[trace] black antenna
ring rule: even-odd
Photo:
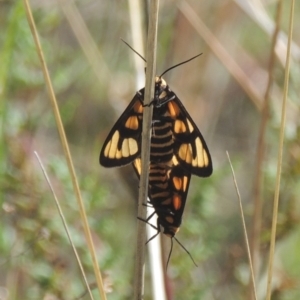
[[[169,68],[160,75],[159,78],[161,78],[164,74],[173,69],[192,60],[196,58],[201,55],[203,54],[201,53],[187,60],[173,66]]]
[[[164,74],[173,69],[194,59],[203,54],[204,53],[201,53],[187,60],[173,66],[169,68],[160,75],[159,78],[161,78]],[[141,58],[146,62],[147,62],[145,58],[141,55],[134,49],[124,40],[121,38],[120,38],[125,44]]]
[[[172,253],[173,247],[173,238],[171,238],[171,246],[167,261],[166,267],[166,271],[167,270],[170,259]]]
[[[146,62],[146,59],[142,56],[135,50],[125,41],[121,38],[120,39],[133,51],[141,58]]]
[[[167,261],[166,268],[167,269],[170,259],[173,247],[173,238],[175,239],[178,244],[182,247],[189,256],[193,262],[196,267],[198,267],[189,251],[183,246],[175,236],[171,237],[171,248],[168,257]],[[157,230],[157,233],[155,234],[150,238],[148,240],[146,243],[146,245],[157,236],[161,233],[161,232],[158,227],[156,227],[152,224],[148,222],[149,221],[143,219],[139,217],[136,218],[144,222],[149,225],[153,228]]]
[[[174,236],[174,238],[179,245],[183,248],[190,257],[196,267],[198,267],[198,266],[195,262],[192,256],[188,250],[180,243],[178,239]]]

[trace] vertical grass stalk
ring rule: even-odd
[[[287,51],[285,72],[284,89],[284,93],[282,105],[281,124],[280,128],[279,143],[277,166],[276,182],[274,199],[272,225],[270,247],[270,253],[268,267],[267,292],[266,299],[269,300],[271,299],[271,293],[273,269],[274,255],[275,249],[276,233],[278,214],[279,194],[280,190],[280,186],[282,163],[284,137],[286,117],[286,108],[288,93],[289,76],[290,66],[291,47],[293,27],[295,1],[293,0],[291,1],[290,20],[289,25],[288,40]]]
[[[150,3],[149,26],[147,40],[147,50],[146,57],[147,63],[146,76],[145,93],[144,104],[146,105],[150,103],[154,96],[154,87],[156,67],[156,56],[158,13],[159,5],[159,0],[152,0]],[[143,219],[146,219],[147,209],[144,204],[147,203],[149,169],[150,149],[151,124],[153,107],[151,105],[144,108],[143,119],[142,142],[141,158],[142,164],[142,169],[140,179],[139,199],[138,206],[138,216]],[[136,253],[135,271],[134,294],[134,300],[139,300],[143,299],[144,289],[144,268],[145,256],[146,226],[146,222],[137,221],[137,230]]]
[[[280,27],[280,23],[282,11],[282,0],[279,0],[277,5],[275,27],[274,32],[272,37],[271,50],[268,71],[268,80],[265,94],[264,98],[264,102],[262,110],[261,121],[259,132],[257,151],[256,158],[255,168],[254,189],[253,193],[254,199],[254,203],[253,205],[254,209],[253,214],[252,231],[250,245],[251,252],[254,271],[255,275],[258,265],[259,254],[260,246],[260,242],[261,224],[263,200],[262,199],[263,175],[264,164],[265,158],[265,151],[266,145],[265,138],[270,109],[269,108],[270,97],[270,93],[273,81],[273,73],[276,56],[276,46],[278,38]],[[249,280],[249,295],[248,299],[253,299],[251,292],[252,290],[252,285]]]

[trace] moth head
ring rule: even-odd
[[[155,79],[155,86],[156,88],[165,89],[167,85],[165,80],[160,76],[156,76]]]
[[[155,79],[155,91],[156,99],[160,99],[158,100],[164,99],[167,95],[166,88],[167,90],[167,84],[165,80],[160,76],[156,76]],[[159,104],[158,102],[158,106],[160,106]]]

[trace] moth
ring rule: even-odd
[[[211,156],[205,141],[201,133],[180,100],[162,77],[166,72],[199,56],[198,55],[168,69],[155,79],[154,97],[150,105],[153,105],[152,130],[151,135],[148,196],[157,216],[157,233],[150,240],[161,232],[173,239],[180,227],[187,196],[191,174],[202,177],[207,177],[211,175],[213,170]],[[137,175],[141,175],[141,140],[144,104],[144,97],[145,89],[143,88],[137,92],[128,106],[117,121],[106,138],[101,151],[99,160],[101,165],[105,167],[118,167],[132,163]],[[148,223],[153,214],[146,220],[142,220]]]

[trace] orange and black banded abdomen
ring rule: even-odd
[[[190,178],[191,174],[187,172],[179,165],[173,165],[170,169],[168,166],[159,164],[152,163],[150,164],[149,183],[149,188],[148,193],[150,201],[158,217],[157,222],[157,228],[163,227],[163,233],[172,238],[179,230],[182,221],[182,217],[185,205]]]

